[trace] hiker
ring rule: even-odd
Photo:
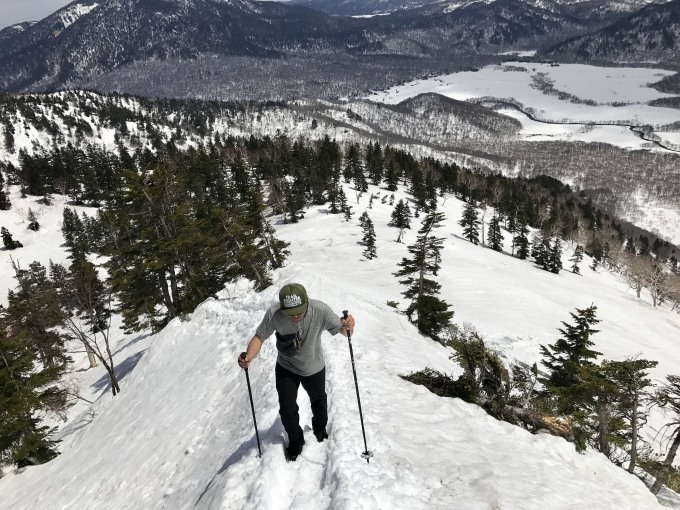
[[[279,294],[279,303],[273,305],[266,313],[248,345],[245,358],[238,357],[239,367],[246,369],[259,352],[263,341],[276,333],[278,356],[275,371],[276,384],[279,400],[279,413],[289,439],[286,456],[290,460],[295,460],[301,452],[305,442],[302,428],[300,427],[297,400],[298,390],[300,383],[309,396],[313,416],[312,421],[313,433],[319,443],[328,437],[326,431],[327,419],[327,395],[325,389],[325,365],[321,340],[321,333],[325,330],[334,335],[343,330],[343,335],[352,334],[355,323],[354,318],[349,314],[346,319],[337,316],[328,305],[318,300],[308,298],[306,290],[301,284],[292,283],[281,287]]]

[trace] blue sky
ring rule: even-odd
[[[60,8],[70,3],[73,0],[32,0],[28,2],[25,0],[0,0],[0,28],[24,21],[36,21],[42,19],[51,14]]]

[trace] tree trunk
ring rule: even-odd
[[[172,312],[173,310],[172,300],[170,296],[169,290],[165,273],[166,272],[162,270],[158,270],[157,274],[163,297],[164,304],[168,310]]]
[[[637,459],[638,428],[638,399],[637,395],[634,396],[632,409],[633,411],[631,422],[631,441],[630,460],[629,465],[627,471],[633,475]]]
[[[674,432],[675,436],[667,455],[658,473],[655,481],[650,490],[654,494],[656,495],[662,487],[668,476],[677,451],[680,446],[680,426]]]
[[[173,309],[173,317],[178,316],[182,314],[182,305],[179,294],[178,285],[178,280],[176,275],[174,266],[170,265],[168,269],[169,272],[172,297]],[[187,269],[186,273],[186,277],[189,278],[189,272]]]
[[[94,368],[97,366],[97,362],[96,357],[94,353],[88,344],[85,344],[86,351],[88,359],[90,366],[90,368]]]
[[[115,371],[115,366],[112,357],[112,355],[108,341],[106,341],[106,349],[109,362],[107,364],[103,359],[102,361],[106,369],[109,374],[112,387],[112,392],[114,396],[120,393],[120,389]]]
[[[521,408],[513,406],[505,406],[505,410],[511,413],[524,424],[532,427],[536,429],[548,431],[552,435],[564,438],[570,442],[574,442],[575,438],[573,428],[570,419],[564,419],[552,416],[545,416],[532,409]],[[480,404],[483,404],[483,399],[480,399]]]
[[[598,431],[597,436],[598,446],[598,450],[609,458],[611,452],[608,438],[609,428],[609,423],[610,419],[608,409],[606,404],[597,407],[598,423]]]

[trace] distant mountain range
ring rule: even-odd
[[[676,64],[675,46],[680,0],[664,4],[595,0],[572,2],[529,0],[462,1],[425,3],[421,0],[344,1],[331,4],[345,11],[331,10],[329,0],[310,0],[304,5],[242,0],[77,0],[39,22],[11,26],[0,31],[0,91],[51,90],[67,87],[89,87],[151,95],[227,98],[248,96],[277,99],[294,96],[316,80],[322,93],[350,95],[371,89],[371,75],[382,85],[397,83],[420,75],[474,66],[506,58],[498,55],[511,51],[538,50],[542,56],[568,61],[647,62],[653,60]],[[263,69],[274,78],[267,90],[256,90],[249,77]],[[336,13],[388,11],[389,15],[360,18],[328,15],[320,10]],[[340,90],[322,84],[348,81],[348,70],[357,74],[356,85],[347,84]]]
[[[575,38],[562,43],[548,50],[544,54],[563,61],[618,63],[640,63],[661,62],[666,65],[677,66],[680,62],[680,55],[678,51],[678,42],[680,35],[680,0],[674,0],[664,4],[654,4],[646,6],[639,11],[620,19],[614,23],[594,33]]]
[[[298,1],[294,0],[293,4],[306,6],[332,15],[353,16],[364,16],[382,14],[387,14],[399,11],[419,8],[425,6],[451,11],[477,4],[491,4],[494,0],[302,0]],[[557,0],[526,0],[524,3],[550,10],[558,10],[586,16],[601,16],[606,13],[627,13],[637,11],[654,0]]]

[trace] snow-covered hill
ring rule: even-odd
[[[175,320],[156,336],[119,337],[115,357],[122,374],[121,393],[113,398],[102,383],[103,369],[84,370],[84,361],[78,361],[76,377],[91,405],[80,402],[62,429],[61,455],[49,463],[0,479],[2,508],[23,509],[50,508],[359,509],[562,509],[635,510],[661,507],[642,482],[596,453],[577,454],[571,444],[552,436],[534,435],[490,417],[479,408],[456,399],[441,398],[398,377],[428,367],[457,376],[460,372],[445,348],[423,336],[387,303],[401,300],[401,287],[392,274],[416,236],[417,221],[402,244],[395,242],[397,231],[387,225],[392,207],[380,200],[388,193],[373,187],[359,199],[347,188],[355,214],[349,223],[320,206],[311,207],[300,224],[277,225],[277,236],[290,242],[291,256],[286,267],[275,273],[275,284],[258,295],[245,280],[228,285],[216,298],[204,302],[185,321]],[[611,360],[636,355],[659,361],[654,378],[680,372],[680,351],[672,345],[680,332],[680,315],[665,308],[652,308],[645,296],[639,301],[614,275],[583,268],[583,277],[564,271],[556,275],[537,269],[530,263],[468,243],[460,238],[461,202],[449,196],[440,206],[447,219],[439,234],[446,238],[440,277],[442,296],[454,309],[456,323],[472,322],[504,359],[538,360],[538,346],[556,341],[560,324],[575,309],[597,304],[600,332],[595,335],[596,348]],[[369,449],[375,454],[369,464],[360,457],[363,445],[347,340],[337,336],[324,338],[328,375],[330,440],[318,445],[309,430],[310,412],[304,391],[298,399],[308,444],[296,463],[286,463],[283,454],[284,433],[278,415],[274,383],[275,345],[269,341],[249,368],[263,454],[259,459],[244,374],[235,361],[284,282],[303,282],[311,296],[326,301],[335,311],[350,310],[357,320],[353,344]],[[377,260],[363,260],[358,216],[366,209],[378,232]],[[15,254],[28,258],[40,249],[38,241]],[[662,423],[657,416],[647,428],[646,437],[653,437]],[[368,209],[369,193],[380,194]],[[3,267],[10,253],[1,251]],[[0,223],[11,212],[0,211]]]

